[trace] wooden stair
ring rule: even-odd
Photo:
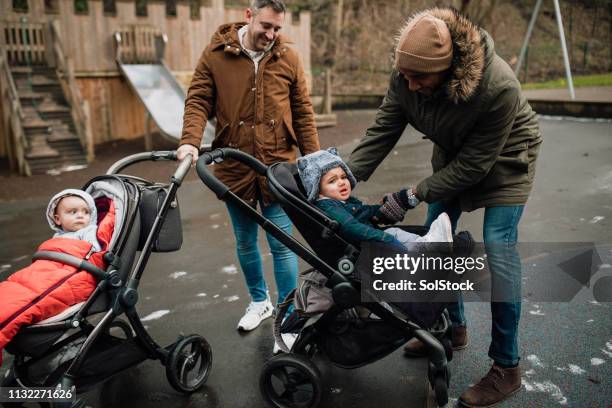
[[[75,125],[71,115],[71,110],[64,97],[55,69],[43,66],[26,67],[22,66],[12,66],[11,70],[25,117],[22,125],[29,144],[25,157],[32,174],[55,174],[70,168],[81,168],[87,165],[87,153],[83,148],[75,129]]]

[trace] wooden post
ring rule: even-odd
[[[87,162],[92,163],[95,157],[94,144],[93,136],[91,126],[91,118],[89,102],[87,100],[83,100],[83,109],[85,116],[84,124],[85,128],[86,144]]]
[[[325,70],[325,92],[323,110],[322,114],[331,114],[332,112],[332,70],[328,66]]]
[[[57,64],[55,60],[55,56],[53,50],[53,31],[52,25],[56,25],[58,32],[59,30],[59,25],[55,19],[48,24],[44,26],[43,33],[43,41],[45,45],[45,59],[49,68],[56,68]]]
[[[145,118],[145,151],[151,151],[152,149],[152,139],[150,126],[151,120],[150,115],[148,111],[146,111]]]
[[[110,116],[109,112],[110,110],[110,102],[108,96],[108,91],[106,86],[102,85],[100,91],[100,112],[102,129],[102,133],[104,136],[104,140],[108,141],[112,140]]]
[[[15,171],[17,166],[14,155],[15,153],[12,146],[10,120],[11,113],[10,107],[12,102],[8,88],[8,86],[3,75],[0,79],[0,93],[1,91],[0,100],[3,102],[0,105],[0,113],[2,113],[2,123],[3,125],[2,134],[4,138],[5,146],[5,152],[8,159],[10,171]],[[10,73],[8,65],[3,65],[7,62],[1,54],[0,56],[0,75],[6,68],[6,72],[10,75]]]

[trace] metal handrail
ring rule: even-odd
[[[77,129],[77,133],[82,146],[87,151],[88,161],[93,160],[93,141],[89,124],[89,117],[86,103],[82,98],[76,82],[71,62],[69,58],[65,53],[62,42],[57,20],[53,20],[50,24],[52,41],[52,49],[56,60],[58,77],[63,83],[64,92],[71,107],[71,113]]]

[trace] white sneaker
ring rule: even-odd
[[[274,308],[269,298],[264,301],[256,302],[251,302],[247,308],[244,316],[240,320],[237,327],[237,330],[250,331],[258,327],[262,321],[272,316]]]
[[[452,231],[452,225],[449,216],[445,213],[441,213],[431,225],[428,233],[419,240],[420,242],[437,243],[443,243],[446,245],[440,246],[440,249],[446,252],[452,252],[452,244],[453,240]]]
[[[282,333],[281,335],[283,340],[288,349],[291,350],[299,334],[295,333]],[[280,347],[276,341],[274,342],[273,353],[274,355],[278,354],[283,351],[280,348]]]

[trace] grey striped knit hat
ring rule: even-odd
[[[341,167],[346,173],[352,188],[356,186],[356,180],[349,168],[339,155],[336,147],[332,147],[325,150],[320,150],[302,157],[298,158],[297,163],[298,171],[303,185],[306,191],[309,203],[314,201],[319,197],[320,181],[323,175],[329,171],[337,167]]]

